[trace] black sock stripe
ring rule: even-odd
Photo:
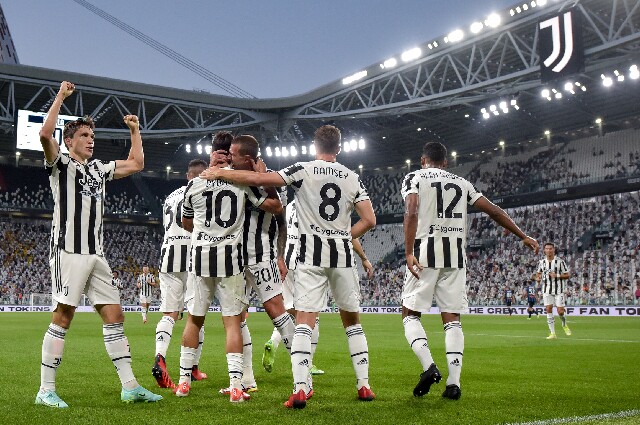
[[[252,346],[252,343],[248,343],[243,345],[244,347],[248,346]]]
[[[461,352],[446,352],[446,354],[457,354],[461,356],[463,356],[463,353]]]
[[[193,369],[191,368],[187,368],[180,366],[180,369],[183,370],[187,370],[189,371]]]
[[[421,340],[427,341],[427,338],[417,338],[413,340],[410,345],[412,347],[415,342]]]
[[[155,333],[157,334],[156,335],[163,333],[167,334],[170,338],[172,335],[170,332],[164,331],[159,331]]]
[[[312,353],[305,351],[293,351],[292,350],[291,355],[298,354],[306,354],[310,355]]]
[[[113,362],[124,359],[131,359],[131,356],[120,356],[122,357],[113,358],[112,360]]]
[[[358,356],[356,355],[368,354],[368,351],[362,351],[364,352],[360,352],[352,354],[351,353],[351,357]]]
[[[44,363],[41,363],[42,366],[45,366],[52,369],[56,369],[56,367],[55,366],[51,366]]]

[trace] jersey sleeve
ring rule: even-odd
[[[287,186],[294,186],[297,190],[302,184],[306,173],[304,166],[300,163],[294,163],[294,164],[277,172],[282,178]]]
[[[482,194],[474,185],[467,181],[467,188],[468,192],[467,197],[467,201],[468,205],[473,205],[479,198],[483,196]]]
[[[354,204],[362,201],[369,200],[370,198],[366,189],[360,178],[358,176],[357,180],[358,184],[358,189],[355,195],[354,202]]]
[[[195,179],[190,181],[186,188],[184,193],[184,197],[182,207],[182,217],[187,218],[193,218],[194,216],[193,206],[191,198],[193,191],[193,187]]]
[[[254,206],[258,207],[266,200],[268,196],[266,191],[262,188],[250,186],[247,189],[247,196],[249,200]]]
[[[563,260],[561,260],[560,263],[560,272],[563,273],[568,273],[569,271],[568,267],[567,266],[565,261]]]
[[[100,162],[102,166],[102,170],[105,174],[105,181],[109,181],[113,180],[115,172],[116,166],[116,162],[114,161],[104,162],[100,161]]]
[[[543,265],[542,261],[539,261],[538,266],[536,270],[536,273],[541,273],[543,270]]]
[[[45,157],[44,163],[47,170],[49,170],[55,167],[58,163],[59,162],[66,165],[70,161],[68,156],[63,154],[59,148],[58,152],[55,158],[52,162],[48,162]]]
[[[408,195],[413,193],[417,194],[419,187],[418,180],[416,177],[416,173],[409,173],[404,179],[402,184],[401,193],[402,198],[405,199]]]

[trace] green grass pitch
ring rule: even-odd
[[[150,372],[154,355],[155,326],[161,315],[150,314],[149,324],[143,325],[139,314],[127,313],[125,328],[131,347],[134,371],[141,384],[166,396],[159,404],[126,405],[119,402],[119,381],[103,345],[100,319],[96,314],[78,313],[67,336],[64,355],[57,382],[58,394],[70,405],[69,409],[59,410],[33,405],[39,382],[41,341],[50,319],[49,313],[2,313],[0,317],[0,374],[3,423],[136,424],[152,423],[159,424],[269,423],[278,424],[488,424],[525,422],[557,418],[577,417],[640,409],[640,320],[636,318],[570,317],[573,337],[565,337],[557,321],[558,340],[546,341],[547,331],[546,318],[527,320],[522,316],[462,316],[465,350],[462,377],[462,398],[457,402],[443,399],[444,381],[432,387],[431,393],[422,398],[414,398],[411,393],[421,371],[419,363],[407,344],[399,315],[362,315],[362,321],[368,339],[370,355],[370,381],[377,398],[374,402],[361,402],[356,399],[355,380],[344,333],[337,314],[322,314],[320,338],[315,363],[327,373],[314,379],[315,395],[303,411],[291,411],[281,406],[291,392],[291,367],[286,351],[281,345],[273,373],[266,373],[261,366],[262,346],[271,334],[272,326],[265,313],[251,313],[249,319],[254,349],[254,369],[259,389],[246,404],[232,405],[217,389],[228,385],[222,324],[218,313],[207,317],[206,335],[201,367],[209,376],[208,380],[194,383],[189,397],[179,399],[168,390],[158,389]],[[423,317],[433,355],[446,380],[447,371],[442,327],[437,316]],[[177,382],[180,338],[185,321],[177,321],[167,359],[171,375]],[[640,415],[630,418],[582,423],[640,424]]]

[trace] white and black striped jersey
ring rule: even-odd
[[[222,180],[208,181],[198,177],[190,181],[185,191],[183,206],[183,218],[194,218],[194,227],[192,235],[190,272],[202,277],[226,277],[235,275],[243,271],[243,238],[245,215],[245,207],[247,198],[254,206],[259,206],[267,199],[267,193],[261,188],[242,186],[237,186]]]
[[[418,194],[418,224],[414,248],[414,254],[421,264],[430,268],[465,268],[466,262],[465,258],[466,240],[467,205],[473,205],[482,195],[470,182],[458,176],[438,168],[426,168],[408,174],[404,179],[401,191],[403,200],[411,193]]]
[[[285,262],[289,270],[295,269],[297,264],[298,240],[298,223],[295,200],[286,206],[287,239],[285,254]]]
[[[243,257],[245,266],[253,265],[261,262],[275,259],[276,255],[276,250],[277,232],[278,228],[275,216],[262,210],[247,200],[244,220],[243,241]]]
[[[119,290],[123,289],[123,287],[122,282],[120,278],[112,278],[112,286],[118,289]]]
[[[140,296],[151,297],[153,293],[153,285],[156,281],[155,276],[151,273],[145,273],[147,274],[141,273],[137,279],[137,283],[140,284],[139,292]]]
[[[278,172],[286,184],[292,186],[295,192],[295,197],[299,228],[298,261],[313,266],[337,268],[351,267],[354,265],[351,232],[351,215],[356,203],[370,199],[358,175],[339,163],[316,160],[303,163],[296,163]]]
[[[566,279],[560,279],[560,275],[564,273],[568,273],[569,269],[564,261],[556,256],[550,262],[546,257],[540,260],[536,272],[541,274],[542,294],[557,295],[564,293]],[[548,274],[555,271],[556,277],[552,279]]]
[[[191,244],[191,233],[182,228],[182,207],[186,186],[182,186],[170,194],[166,199],[163,206],[163,225],[165,230],[163,242],[161,250],[161,257],[160,272],[167,273],[188,271],[190,246]]]
[[[103,250],[103,219],[105,192],[105,182],[113,179],[116,165],[115,161],[105,162],[98,160],[92,160],[84,164],[75,160],[68,155],[59,151],[54,161],[50,163],[45,160],[45,167],[49,175],[50,185],[54,201],[53,221],[51,231],[51,248],[57,247],[71,253],[104,255]]]

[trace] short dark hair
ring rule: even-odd
[[[64,126],[63,135],[63,139],[69,138],[73,138],[77,130],[81,127],[85,126],[91,129],[95,129],[95,124],[90,116],[84,116],[78,118],[75,120],[66,122]]]
[[[195,160],[191,160],[188,165],[188,169],[190,169],[194,167],[202,167],[206,169],[209,166],[207,162],[201,159],[193,159]]]
[[[256,160],[258,155],[259,145],[257,141],[253,136],[249,135],[241,135],[234,138],[232,144],[239,146],[239,151],[240,155],[249,155],[252,159]]]
[[[555,244],[551,242],[546,242],[544,245],[544,247],[549,246],[553,247],[555,250]]]
[[[213,151],[222,150],[228,152],[231,144],[234,138],[231,132],[225,131],[220,131],[213,134],[212,139],[212,145]]]
[[[422,156],[428,159],[434,163],[442,163],[446,160],[447,156],[447,149],[442,143],[438,142],[427,142],[424,146]]]
[[[339,129],[332,125],[323,125],[316,130],[314,134],[314,144],[317,152],[325,154],[337,154],[339,151],[341,139],[341,133]]]
[[[119,276],[119,272],[116,270],[112,270],[112,275],[114,273]]]

